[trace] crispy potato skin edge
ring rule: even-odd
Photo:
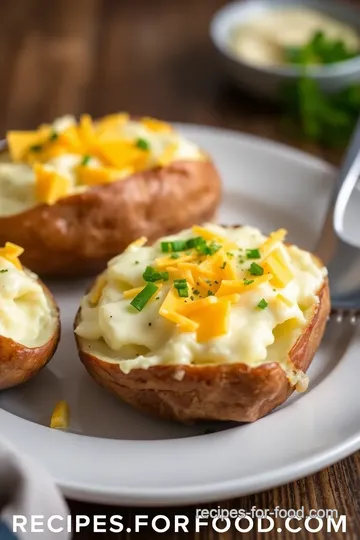
[[[42,346],[34,348],[29,348],[6,337],[0,335],[0,390],[7,389],[21,384],[29,380],[37,374],[52,358],[57,348],[60,338],[61,330],[59,310],[54,298],[48,288],[39,280],[56,313],[57,319],[56,329],[50,340]]]
[[[166,419],[171,419],[186,423],[191,423],[200,420],[215,420],[245,422],[252,422],[264,416],[287,399],[295,389],[290,385],[283,369],[277,363],[266,363],[254,368],[239,363],[211,366],[183,366],[179,365],[163,366],[155,366],[148,369],[134,369],[127,375],[122,372],[118,365],[107,363],[81,349],[80,339],[76,336],[80,358],[88,372],[99,384],[139,410]],[[295,368],[306,372],[321,342],[330,310],[330,296],[327,278],[318,294],[319,302],[315,307],[313,315],[308,325],[288,354]],[[175,379],[179,370],[185,373],[181,381]],[[75,320],[76,326],[80,315],[79,311]]]
[[[92,275],[104,269],[108,260],[122,252],[132,241],[144,235],[151,242],[162,236],[169,235],[198,223],[209,221],[213,218],[221,197],[221,182],[218,172],[210,159],[202,161],[179,161],[162,168],[157,168],[135,174],[111,184],[93,187],[85,192],[62,199],[53,205],[39,205],[17,215],[0,218],[0,246],[8,240],[25,248],[22,263],[40,276],[66,277]]]

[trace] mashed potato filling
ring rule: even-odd
[[[196,145],[183,137],[168,124],[151,118],[144,118],[134,121],[125,113],[107,116],[96,122],[87,115],[83,115],[78,122],[71,116],[66,116],[56,120],[50,125],[42,125],[35,131],[10,131],[7,135],[8,152],[3,153],[0,157],[0,216],[8,216],[20,213],[42,203],[53,204],[60,199],[86,190],[94,186],[107,184],[127,177],[132,174],[181,160],[202,160],[204,156]]]
[[[0,248],[0,335],[13,340],[18,343],[31,348],[41,346],[49,340],[54,330],[56,319],[53,309],[41,286],[37,280],[37,276],[29,271],[22,268],[16,256],[12,256],[11,252],[12,244],[8,243],[6,248]]]
[[[75,332],[82,340],[82,348],[107,362],[118,363],[121,370],[126,373],[134,369],[167,364],[186,365],[234,363],[239,361],[253,367],[269,361],[280,362],[294,386],[303,378],[303,374],[295,371],[288,361],[288,352],[308,323],[319,300],[317,296],[326,275],[326,269],[318,266],[311,254],[293,246],[287,247],[283,242],[286,231],[280,230],[266,238],[258,229],[250,227],[225,228],[210,224],[161,239],[151,246],[144,245],[145,239],[135,242],[122,254],[111,260],[91,291],[82,301],[80,320]]]

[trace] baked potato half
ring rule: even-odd
[[[0,251],[0,390],[11,388],[27,381],[37,374],[37,372],[47,364],[55,353],[60,337],[60,323],[58,307],[51,293],[38,277],[21,265],[18,257],[22,252],[22,248],[8,242]]]
[[[153,415],[186,423],[201,420],[253,422],[284,402],[294,390],[305,391],[308,384],[307,370],[321,342],[330,308],[329,290],[326,270],[318,259],[297,247],[284,244],[285,230],[280,230],[266,237],[252,227],[225,228],[208,224],[159,241],[152,246],[133,245],[124,253],[110,262],[83,300],[75,321],[75,334],[81,360],[90,374],[98,383],[138,409]]]
[[[85,115],[77,122],[73,117],[64,117],[33,132],[9,132],[0,159],[0,244],[9,241],[23,246],[25,250],[23,261],[26,266],[41,276],[78,276],[96,273],[104,268],[108,260],[124,250],[130,242],[144,235],[152,242],[159,237],[176,232],[195,222],[212,219],[220,200],[220,181],[218,173],[210,158],[199,148],[176,132],[170,125],[148,118],[133,121],[127,114],[116,114],[95,122]]]

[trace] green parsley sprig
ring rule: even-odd
[[[286,63],[302,67],[302,73],[296,81],[285,84],[281,90],[281,95],[288,126],[299,133],[305,140],[331,148],[341,148],[347,145],[360,114],[360,85],[354,84],[340,91],[332,93],[325,93],[320,87],[317,81],[310,76],[308,70],[309,66],[318,65],[327,65],[348,60],[359,55],[360,51],[351,51],[342,40],[334,40],[325,36],[323,32],[316,32],[310,41],[302,48],[289,48],[285,50]]]

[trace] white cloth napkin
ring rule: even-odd
[[[25,516],[27,520],[26,532],[17,531],[15,538],[21,540],[29,538],[36,538],[64,540],[70,539],[70,535],[66,531],[66,521],[69,511],[64,500],[52,480],[44,470],[25,456],[19,454],[17,450],[6,441],[0,438],[0,521],[6,524],[11,532],[13,527],[13,515]],[[31,531],[31,519],[34,515],[44,517],[44,533]],[[51,532],[47,526],[48,519],[52,516],[60,516],[65,519],[53,521],[53,528],[65,528],[62,532]],[[3,532],[4,537],[9,535]]]

